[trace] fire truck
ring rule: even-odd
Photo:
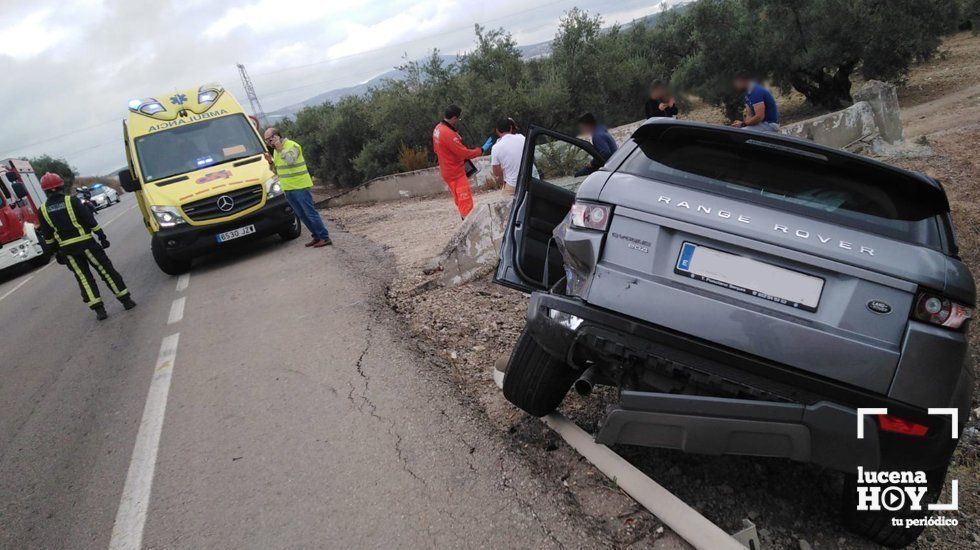
[[[40,208],[45,199],[38,177],[29,162],[19,159],[7,159],[0,161],[0,271],[27,262],[35,266],[45,265],[51,257],[35,229],[39,224]]]

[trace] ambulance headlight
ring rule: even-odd
[[[175,207],[169,206],[151,206],[151,211],[161,228],[172,227],[186,222],[181,215],[179,210]]]
[[[275,176],[266,181],[267,197],[270,199],[283,194],[283,191],[279,182],[278,176]]]

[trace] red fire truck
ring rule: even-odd
[[[45,249],[36,231],[39,220],[39,209],[46,198],[40,186],[39,179],[28,161],[19,159],[7,159],[0,161],[0,271],[25,262],[40,265],[46,264],[50,256]]]

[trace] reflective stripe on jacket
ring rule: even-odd
[[[314,186],[306,165],[301,146],[292,140],[284,139],[281,152],[275,149],[273,159],[281,188],[285,191],[305,189]]]
[[[91,211],[86,207],[75,197],[54,192],[41,207],[41,217],[39,231],[47,245],[56,245],[60,248],[92,239],[94,234],[102,234],[102,230]]]

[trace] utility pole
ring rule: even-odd
[[[242,82],[250,103],[251,109],[258,120],[261,127],[264,128],[268,127],[268,120],[259,100],[252,82],[243,64],[239,63],[237,66],[239,70]]]

